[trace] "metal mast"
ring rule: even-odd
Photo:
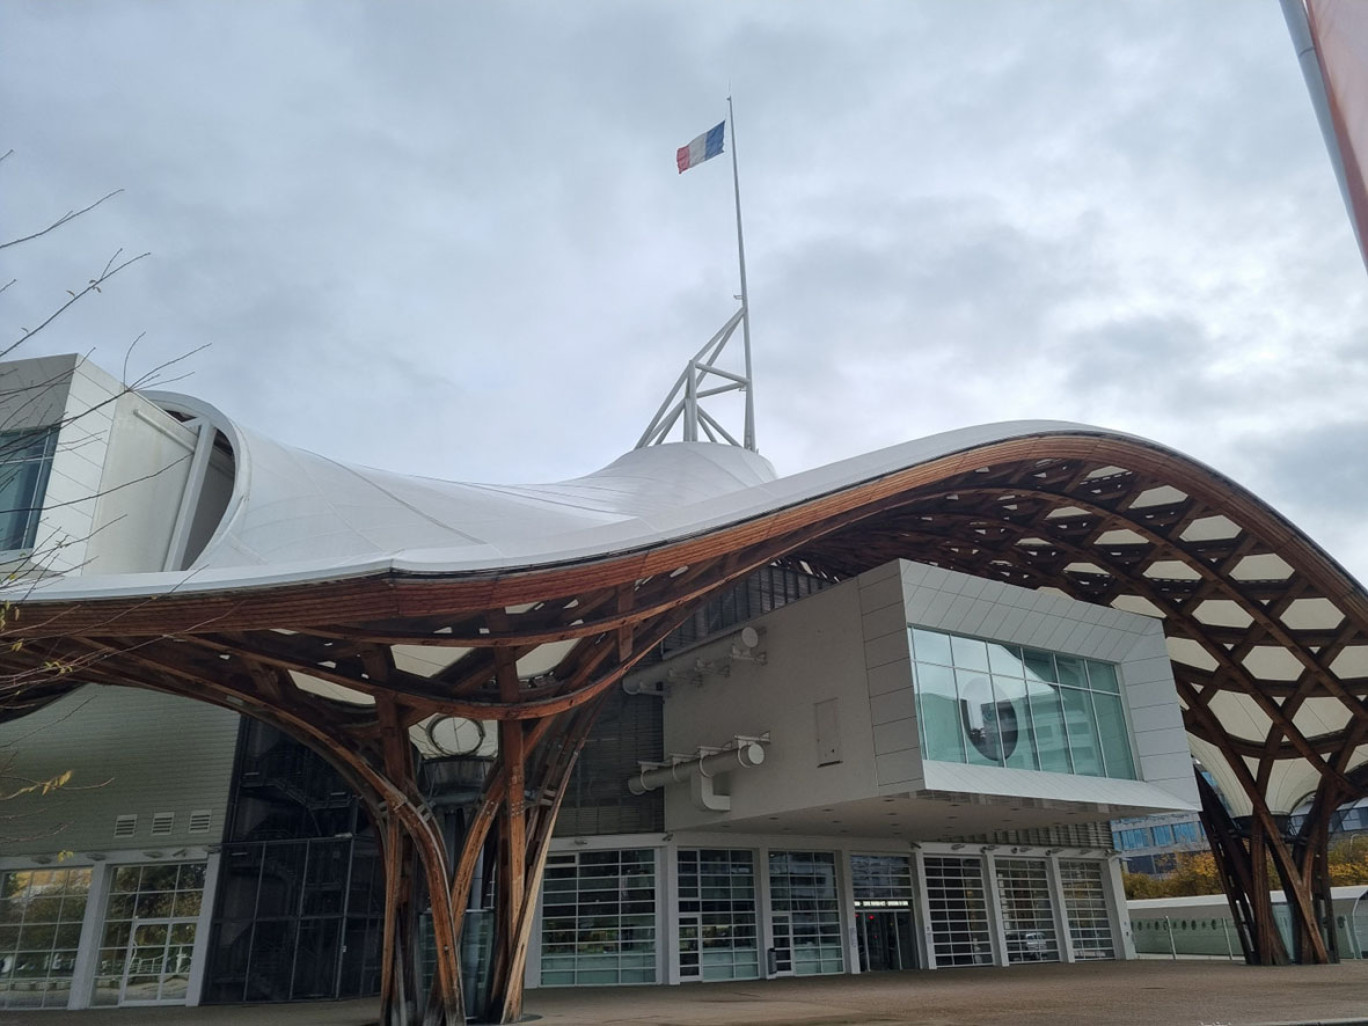
[[[636,448],[663,443],[678,423],[683,442],[700,441],[700,433],[712,442],[722,441],[756,452],[753,382],[748,293],[739,187],[739,174],[732,98],[728,96],[728,119],[732,128],[732,155],[740,285],[740,307],[690,360],[637,443]],[[744,428],[740,442],[701,406],[700,400],[716,395],[738,391],[745,392]],[[718,367],[716,363],[739,324],[742,329],[744,356],[744,372],[740,374]]]
[[[747,283],[739,186],[737,139],[732,98],[728,95],[728,118],[732,131],[732,158],[738,249],[745,376],[745,408],[744,447],[756,452],[754,417],[754,404],[752,362]]]

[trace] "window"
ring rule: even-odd
[[[0,874],[0,1009],[29,1008],[63,1008],[67,1006],[91,878],[90,868],[20,870]]]
[[[1172,826],[1175,841],[1179,843],[1198,843],[1204,840],[1200,824],[1197,820],[1189,822],[1177,823]]]
[[[824,852],[772,851],[769,856],[771,915],[777,971],[803,975],[842,972],[844,968],[841,927],[834,854]]]
[[[32,548],[35,539],[59,429],[55,426],[35,430],[0,432],[0,551]]]
[[[651,848],[556,853],[549,856],[543,885],[542,986],[656,983],[655,886],[655,852]]]
[[[930,760],[1129,779],[1136,778],[1116,666],[1098,661],[980,640],[912,627],[910,634],[924,757]]]
[[[681,979],[723,980],[759,977],[759,965],[754,857],[751,851],[718,849],[681,849],[678,854],[679,924],[679,971]]]
[[[1172,826],[1168,825],[1163,825],[1152,828],[1153,840],[1154,845],[1159,847],[1171,845],[1174,841],[1174,831]]]
[[[1114,842],[1119,850],[1131,850],[1149,847],[1149,835],[1147,830],[1143,828],[1129,828],[1114,833]]]
[[[113,869],[98,959],[92,1006],[104,1006],[129,1003],[184,1003],[187,995],[196,931],[201,910],[206,863],[124,865]]]

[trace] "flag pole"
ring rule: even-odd
[[[736,214],[742,314],[743,339],[746,387],[744,438],[744,447],[756,452],[754,416],[753,381],[748,298],[740,199],[736,133],[732,97],[728,96],[728,119],[731,125],[734,191]]]

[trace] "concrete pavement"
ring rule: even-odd
[[[1128,962],[983,968],[656,987],[556,989],[529,991],[524,1008],[544,1026],[848,1026],[1204,1026],[1261,1026],[1274,1023],[1368,1023],[1368,962],[1356,961],[1338,965],[1253,968],[1230,962],[1144,960]],[[0,1026],[366,1026],[376,1020],[374,1001],[165,1009],[122,1009],[79,1012],[0,1012]]]

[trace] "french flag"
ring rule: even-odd
[[[725,121],[695,138],[689,145],[678,148],[676,157],[679,174],[723,152]]]

